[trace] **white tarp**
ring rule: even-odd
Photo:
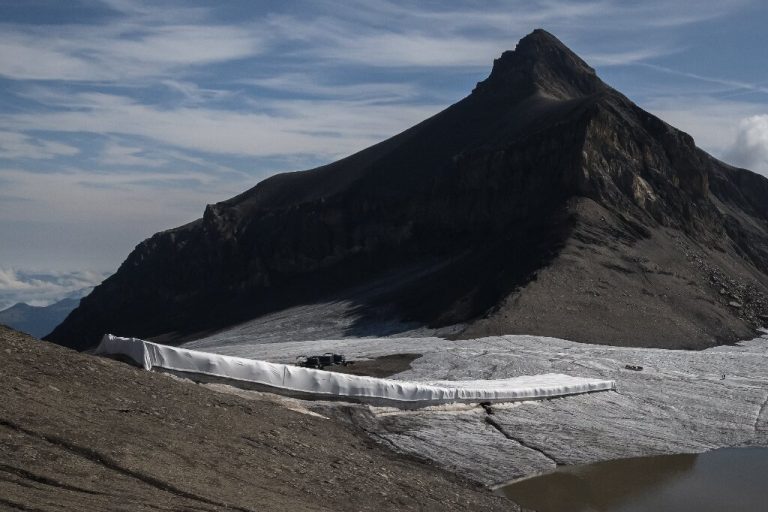
[[[590,379],[557,374],[535,375],[493,380],[459,381],[406,381],[349,375],[288,365],[209,353],[162,345],[135,338],[123,338],[105,334],[95,354],[126,356],[148,370],[156,368],[259,384],[280,390],[326,396],[347,397],[361,400],[388,401],[425,405],[452,402],[513,401],[552,398],[567,395],[615,389],[615,382],[611,380]]]

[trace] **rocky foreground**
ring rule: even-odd
[[[0,326],[0,509],[46,511],[75,510],[188,510],[289,511],[316,510],[517,510],[514,504],[460,478],[407,456],[397,455],[371,440],[358,429],[302,410],[303,414],[253,394],[240,396],[220,393],[164,375],[142,371],[120,362],[77,353]]]
[[[25,510],[515,510],[516,506],[468,482],[492,487],[517,478],[547,472],[559,465],[654,454],[696,452],[731,446],[768,446],[768,331],[751,341],[699,351],[609,347],[531,336],[509,336],[464,340],[434,338],[357,338],[258,344],[259,338],[224,334],[187,344],[187,348],[289,363],[301,354],[334,351],[360,361],[352,369],[365,373],[399,372],[393,378],[430,380],[487,379],[552,372],[617,380],[618,391],[484,407],[468,404],[407,410],[339,402],[303,401],[216,384],[197,385],[165,375],[145,372],[121,362],[79,354],[0,327],[0,376],[5,384],[0,395],[0,507]]]

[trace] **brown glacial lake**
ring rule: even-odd
[[[519,481],[498,489],[497,493],[507,496],[525,508],[543,512],[645,512],[649,511],[704,512],[753,512],[768,511],[768,448],[734,448],[717,450],[699,455],[686,454],[625,459],[578,466],[564,466],[551,473]]]

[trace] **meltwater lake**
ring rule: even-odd
[[[564,466],[551,473],[518,481],[498,489],[497,493],[507,496],[525,508],[543,512],[645,512],[649,511],[706,512],[754,512],[768,510],[768,448],[748,448],[721,449],[701,454],[683,454],[623,459],[576,466]]]

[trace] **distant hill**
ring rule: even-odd
[[[80,303],[80,298],[65,298],[51,305],[39,307],[23,303],[18,303],[0,312],[0,323],[29,334],[39,339],[48,334],[66,318]]]

